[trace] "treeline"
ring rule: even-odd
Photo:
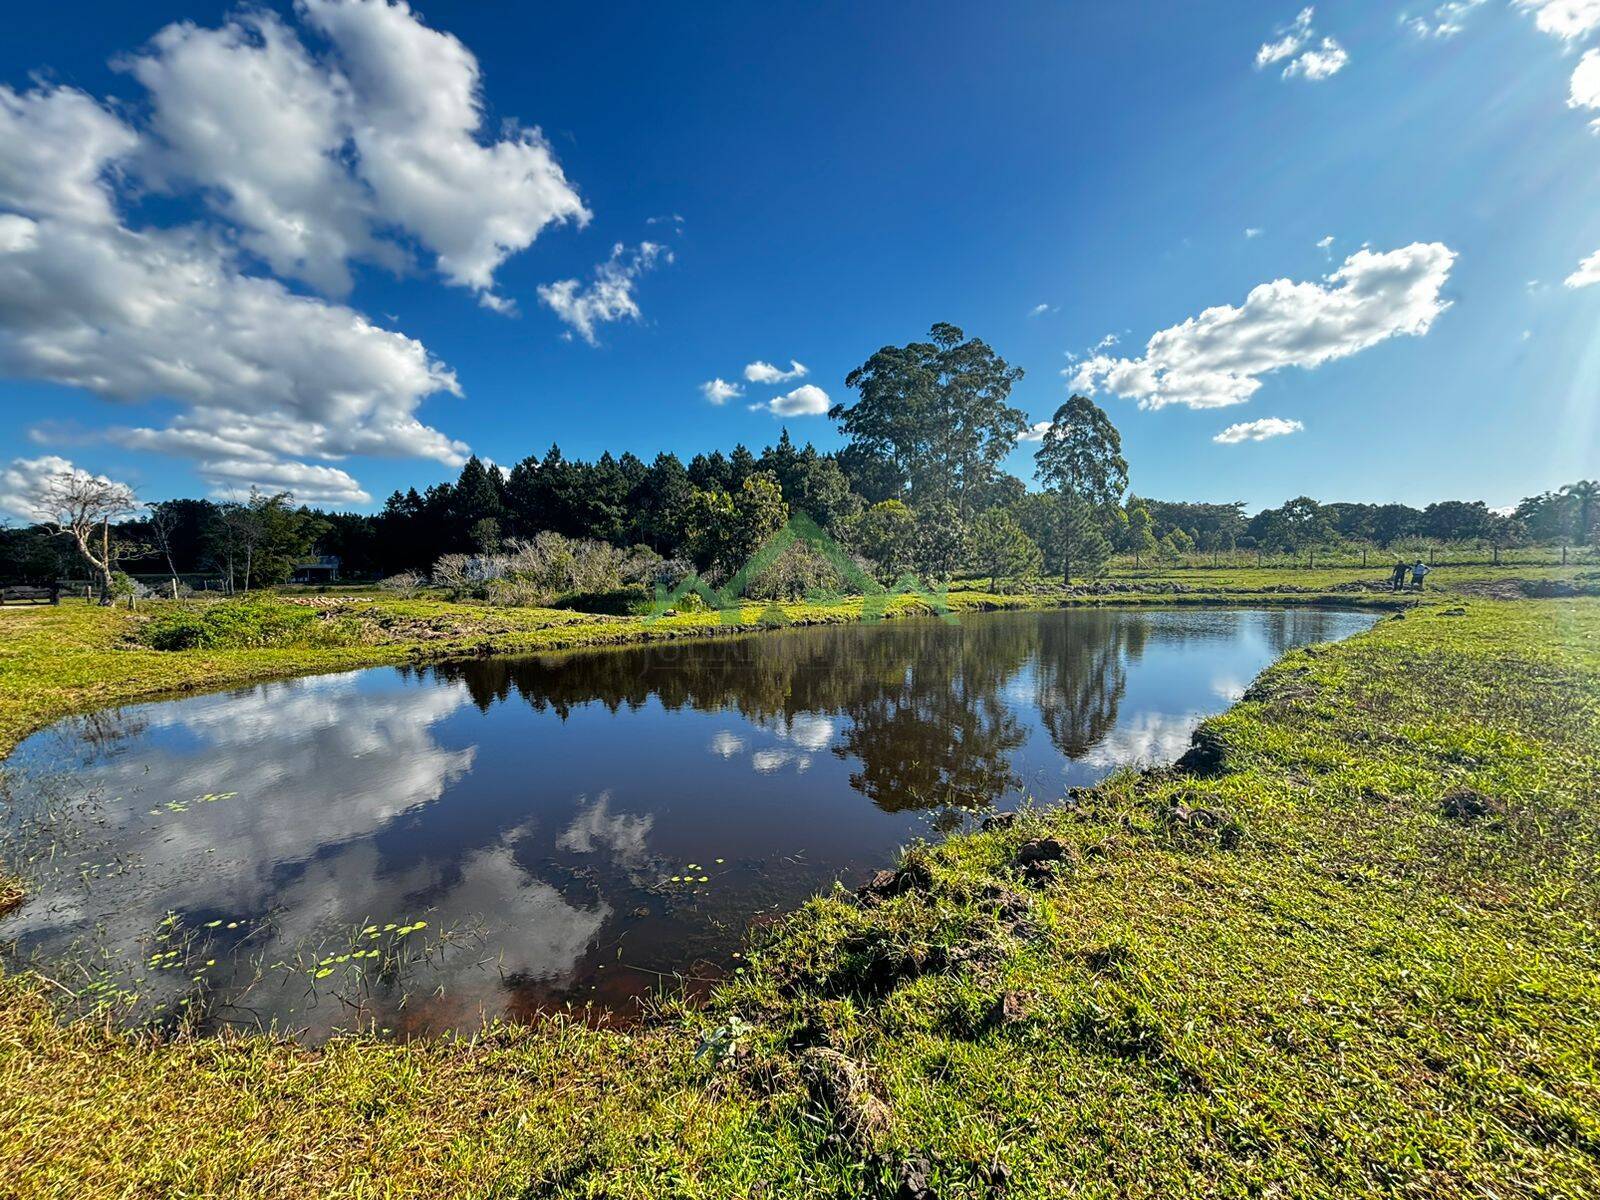
[[[1249,550],[1294,554],[1323,549],[1368,547],[1385,550],[1425,543],[1507,548],[1527,545],[1592,546],[1600,543],[1600,481],[1582,481],[1524,500],[1510,513],[1491,511],[1483,501],[1446,500],[1419,509],[1402,504],[1322,503],[1303,496],[1247,517],[1241,504],[1184,503],[1132,498],[1129,506],[1142,505],[1149,511],[1157,549],[1173,553]]]
[[[290,577],[294,564],[314,554],[350,554],[352,560],[373,570],[375,541],[372,516],[350,513],[325,513],[294,503],[290,493],[252,493],[246,501],[217,502],[207,499],[172,499],[143,506],[136,516],[120,520],[106,530],[105,548],[117,572],[139,576],[204,577],[217,581],[225,591],[240,591],[282,583]],[[0,528],[0,580],[44,581],[85,577],[85,565],[69,536],[42,524],[16,529]],[[100,538],[91,536],[90,546],[98,550]]]
[[[455,481],[392,494],[376,515],[325,512],[298,505],[285,493],[226,503],[188,499],[161,501],[114,525],[114,558],[132,575],[210,576],[237,590],[284,582],[296,562],[314,553],[339,557],[344,578],[449,577],[456,592],[525,594],[516,578],[538,578],[534,593],[550,593],[554,579],[585,579],[575,560],[586,555],[617,564],[613,575],[632,583],[699,572],[719,582],[735,574],[792,514],[804,513],[878,579],[890,583],[909,573],[933,583],[967,571],[999,583],[1048,573],[1071,579],[1095,577],[1117,553],[1141,565],[1201,553],[1300,554],[1335,547],[1409,548],[1418,541],[1503,547],[1530,544],[1594,545],[1600,538],[1600,484],[1585,480],[1523,501],[1513,514],[1491,512],[1482,502],[1444,500],[1424,507],[1319,502],[1304,496],[1248,516],[1242,503],[1189,503],[1128,496],[1128,468],[1114,424],[1092,401],[1073,395],[1043,430],[1035,458],[1037,491],[999,466],[1029,429],[1026,414],[1009,403],[1010,387],[1023,376],[985,343],[950,325],[935,325],[926,341],[882,348],[846,378],[857,397],[830,410],[848,445],[830,454],[795,444],[786,431],[758,454],[741,445],[692,457],[601,454],[595,461],[570,460],[555,446],[504,471],[470,458]],[[72,544],[44,526],[0,531],[0,580],[72,576]],[[785,595],[839,583],[822,557],[802,546],[770,570],[767,587]],[[622,557],[599,554],[598,546],[628,550]]]

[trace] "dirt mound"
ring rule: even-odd
[[[1570,598],[1600,595],[1600,577],[1587,573],[1572,580],[1533,580],[1516,577],[1491,580],[1467,580],[1451,584],[1451,590],[1470,597],[1503,600]]]
[[[1502,800],[1470,788],[1456,788],[1445,795],[1440,801],[1440,813],[1447,819],[1465,823],[1471,823],[1489,818],[1503,816],[1506,811],[1506,805]]]

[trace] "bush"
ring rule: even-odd
[[[311,648],[352,644],[356,637],[348,621],[322,619],[314,608],[256,600],[246,600],[184,606],[154,617],[143,626],[138,636],[148,647],[164,651],[306,647]]]
[[[620,616],[650,614],[653,598],[652,593],[638,584],[610,591],[594,593],[577,593],[564,597],[553,603],[552,607],[594,614]]]
[[[427,583],[426,577],[417,572],[404,571],[380,580],[377,586],[381,589],[406,598],[414,597]]]
[[[647,547],[620,548],[605,542],[571,539],[547,530],[528,540],[512,540],[506,553],[474,556],[455,554],[444,556],[433,566],[432,581],[455,598],[472,598],[503,606],[542,606],[558,604],[563,598],[604,597],[632,589],[647,589],[659,582],[673,585],[673,566]]]
[[[806,541],[796,541],[780,553],[777,558],[747,582],[743,595],[753,600],[791,600],[822,592],[837,593],[846,589],[847,583],[826,557]]]

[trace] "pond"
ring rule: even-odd
[[[13,958],[37,963],[84,1002],[113,1001],[150,1021],[201,1012],[203,1025],[291,1028],[310,1040],[357,1025],[409,1035],[475,1028],[484,1017],[522,1016],[570,1003],[624,1019],[659,989],[699,988],[739,968],[741,939],[751,922],[792,908],[837,879],[853,887],[910,840],[962,826],[976,809],[1052,800],[1121,766],[1172,761],[1201,719],[1235,701],[1255,674],[1292,646],[1343,638],[1371,626],[1373,616],[1321,610],[1195,611],[1072,610],[812,628],[643,648],[348,672],[123,708],[61,722],[24,742],[5,765],[4,828],[8,859],[29,881],[30,899],[0,926]]]

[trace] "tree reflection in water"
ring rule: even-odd
[[[56,863],[30,880],[29,901],[0,928],[24,953],[140,966],[169,912],[195,934],[219,1017],[332,1031],[360,1015],[421,1033],[580,1000],[625,1010],[642,991],[736,966],[730,958],[752,916],[789,909],[839,877],[853,883],[913,837],[958,827],[972,808],[1033,795],[1046,802],[1121,765],[1172,758],[1198,722],[1289,646],[1355,633],[1371,619],[1329,612],[1129,612],[1082,610],[785,630],[762,635],[325,676],[75,718],[27,740],[6,769],[55,779],[48,788],[19,777],[0,800],[12,861]],[[358,1011],[299,974],[276,990],[227,957],[236,946],[263,964],[287,962],[366,927],[427,917],[423,979],[373,976],[361,988]],[[169,970],[139,985],[150,1000],[175,1004],[189,976]]]
[[[1119,707],[1126,688],[1128,661],[1141,659],[1149,632],[1148,618],[1143,614],[1087,612],[1074,622],[1049,622],[1041,625],[1039,661],[1036,677],[1036,702],[1041,720],[1057,749],[1071,760],[1081,759],[1098,745],[1117,723]]]

